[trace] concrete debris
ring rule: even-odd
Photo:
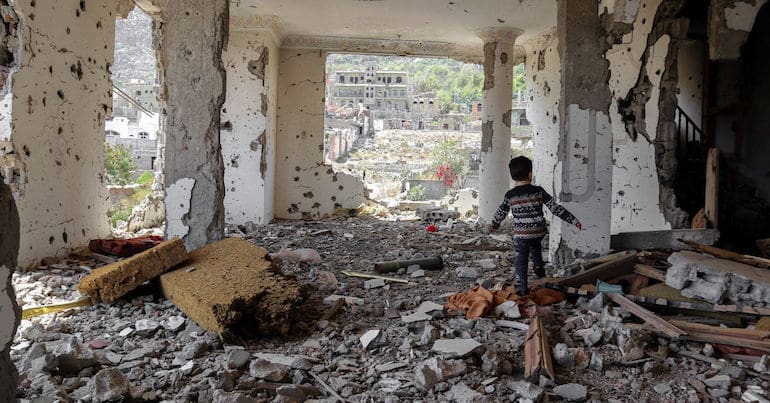
[[[185,261],[188,256],[184,244],[181,239],[175,238],[136,255],[92,271],[89,275],[82,279],[78,285],[79,291],[83,294],[107,303],[112,302],[146,282],[159,276],[171,268]]]
[[[689,298],[698,298],[716,304],[730,303],[735,304],[743,304],[755,306],[770,307],[770,275],[766,270],[728,260],[716,258],[696,252],[684,251],[674,253],[667,259],[671,266],[666,275],[666,285],[681,291],[682,295]]]
[[[522,315],[519,309],[519,305],[513,301],[506,301],[499,305],[494,308],[494,312],[495,316],[510,319],[516,319],[521,318]]]
[[[257,379],[273,382],[282,382],[287,379],[291,368],[286,365],[273,363],[269,361],[261,359],[258,359],[251,362],[249,366],[249,374]]]
[[[435,341],[432,347],[432,351],[450,358],[462,358],[468,356],[477,349],[482,346],[482,344],[472,339],[441,339]]]
[[[456,211],[444,209],[434,206],[417,207],[416,214],[421,220],[431,222],[444,222],[450,219],[455,220],[460,217],[460,213]]]
[[[130,390],[130,385],[128,380],[124,374],[117,368],[107,368],[101,370],[89,381],[88,388],[91,398],[95,402],[101,402],[120,401],[129,396]]]
[[[362,335],[359,339],[365,351],[366,350],[375,349],[383,344],[385,340],[385,332],[378,329],[374,329],[368,331]]]
[[[276,253],[270,254],[270,259],[278,259],[291,262],[315,264],[321,263],[322,259],[319,253],[315,249],[304,248],[293,250],[282,248]]]
[[[553,390],[555,394],[571,402],[575,402],[585,400],[587,395],[587,388],[582,385],[574,383],[570,383],[568,384],[560,385],[554,388]]]
[[[479,278],[459,278],[453,268],[468,267],[483,273],[482,281],[490,288],[510,277],[512,268],[503,251],[478,241],[478,231],[462,220],[434,235],[425,233],[425,223],[380,221],[376,219],[340,217],[325,221],[281,222],[255,226],[238,244],[205,254],[228,262],[209,270],[203,261],[189,262],[178,270],[187,277],[212,272],[196,289],[207,291],[219,286],[217,276],[231,283],[222,296],[252,285],[253,276],[275,276],[269,281],[288,278],[289,287],[276,282],[269,288],[282,293],[261,295],[280,299],[269,307],[297,307],[285,321],[299,325],[286,339],[252,337],[248,334],[208,332],[199,319],[158,295],[141,295],[143,287],[124,300],[23,320],[9,353],[20,373],[20,401],[78,400],[83,401],[195,401],[229,402],[329,400],[397,402],[407,400],[436,401],[506,401],[535,402],[543,399],[625,401],[631,396],[640,401],[698,401],[742,398],[746,401],[767,401],[766,382],[756,373],[766,371],[767,361],[738,354],[742,362],[725,355],[720,344],[667,339],[634,326],[628,312],[601,296],[586,295],[536,309],[557,374],[554,381],[545,371],[523,380],[521,375],[533,305],[500,301],[482,316],[469,321],[463,310],[449,311],[442,306],[450,294],[476,286]],[[49,262],[53,266],[12,275],[18,298],[26,306],[38,306],[79,297],[74,285],[91,270],[104,264],[85,254]],[[439,257],[454,270],[428,270],[416,265],[400,267],[390,276],[410,280],[409,284],[389,283],[387,287],[365,288],[364,281],[341,275],[344,269],[372,273],[372,262],[402,262],[424,259],[428,256]],[[271,250],[309,248],[319,251],[335,250],[314,266],[289,260],[267,262],[264,249],[252,255],[251,239]],[[661,270],[666,256],[640,253],[638,262]],[[297,304],[282,292],[297,286],[311,289]],[[347,302],[339,314],[318,322],[325,312],[339,299]],[[319,291],[321,271],[337,278],[337,285]],[[755,330],[739,329],[760,336],[765,329],[757,322]],[[352,241],[343,242],[331,234],[352,234]],[[688,321],[698,321],[697,313],[686,311]],[[739,332],[722,327],[712,326],[713,331]],[[245,314],[242,323],[254,322],[253,315]],[[676,353],[697,351],[696,358]],[[648,303],[645,308],[662,314]]]
[[[366,289],[370,289],[384,287],[386,284],[385,280],[381,279],[373,279],[369,280],[364,281],[364,288]]]
[[[479,278],[480,274],[477,268],[473,267],[465,266],[461,266],[456,269],[456,273],[457,277],[462,278],[469,278],[474,279]]]
[[[200,326],[206,330],[219,334],[229,331],[245,331],[260,334],[288,334],[294,325],[295,307],[304,300],[300,285],[295,278],[284,275],[276,271],[267,259],[267,251],[247,241],[235,238],[230,238],[206,246],[191,253],[187,262],[177,270],[164,274],[160,280],[164,295],[168,298]],[[195,267],[196,271],[188,272],[187,267]]]

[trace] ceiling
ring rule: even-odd
[[[450,43],[461,49],[477,49],[481,53],[482,43],[476,33],[480,29],[491,27],[520,29],[523,33],[517,40],[518,44],[556,25],[556,0],[231,0],[231,17],[246,19],[256,16],[277,16],[285,36],[335,37],[411,41],[425,41]]]

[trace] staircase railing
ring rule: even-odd
[[[679,142],[679,152],[680,158],[690,155],[693,143],[701,143],[704,141],[704,137],[702,129],[696,123],[681,107],[677,106],[675,118]]]

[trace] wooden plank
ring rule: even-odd
[[[562,286],[567,287],[579,287],[585,284],[593,284],[599,279],[608,282],[615,278],[633,273],[633,267],[637,260],[636,253],[628,255],[627,254],[615,259],[598,265],[598,266],[566,278],[560,279],[557,283]]]
[[[555,374],[552,361],[551,349],[543,323],[542,317],[536,307],[536,315],[533,317],[528,330],[524,347],[525,363],[525,378],[531,382],[536,381],[543,372],[553,380],[555,379]]]
[[[620,294],[608,294],[608,296],[611,300],[662,332],[671,338],[676,339],[685,334],[686,332],[637,304]]]
[[[599,265],[605,263],[629,256],[636,255],[637,252],[633,250],[625,250],[623,251],[617,252],[607,255],[599,257],[586,260],[581,263],[581,267],[584,269],[588,269]]]
[[[671,323],[689,333],[695,333],[719,335],[756,340],[770,340],[770,331],[752,329],[723,327],[719,326],[714,326],[698,323],[689,322],[677,320],[672,320]]]
[[[706,172],[705,207],[705,214],[711,228],[718,228],[718,204],[719,182],[719,150],[716,148],[710,148],[708,152]]]
[[[731,251],[715,247],[684,240],[679,241],[700,252],[712,255],[721,258],[731,260],[737,262],[762,268],[770,268],[770,259],[736,253]]]
[[[664,271],[656,269],[650,266],[642,264],[635,264],[634,267],[634,273],[656,280],[663,282],[667,281],[666,280],[666,274]]]
[[[680,336],[680,339],[705,343],[720,344],[744,348],[749,348],[770,353],[770,341],[758,340],[753,340],[744,338],[728,336],[722,336],[711,334],[695,332],[697,333],[690,333]],[[661,335],[666,335],[661,331],[654,328],[648,324],[643,325],[631,323],[625,325],[632,329],[641,330],[649,330]]]
[[[770,308],[761,308],[748,306],[730,305],[716,305],[703,302],[687,302],[670,300],[665,298],[627,295],[625,297],[639,304],[643,304],[654,305],[687,310],[706,311],[752,315],[761,316],[770,316]],[[575,295],[589,297],[593,297],[595,293],[571,287],[568,287],[562,291],[570,295]]]
[[[637,274],[631,284],[629,294],[636,295],[639,293],[639,290],[648,286],[649,278],[645,276]]]

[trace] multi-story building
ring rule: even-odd
[[[364,71],[359,70],[337,71],[331,83],[332,87],[330,93],[330,105],[337,107],[354,106],[361,104],[366,108],[373,111],[408,111],[410,106],[408,84],[408,73],[404,71],[380,71],[374,63],[366,64]]]

